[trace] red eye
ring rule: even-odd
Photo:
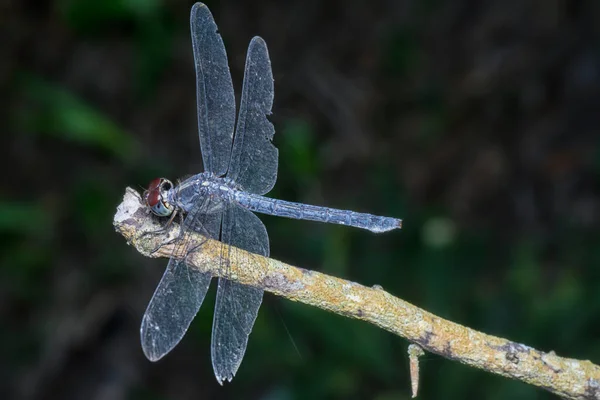
[[[157,205],[161,198],[159,189],[158,188],[154,188],[149,190],[148,191],[148,195],[147,193],[146,201],[149,207],[153,207]]]
[[[156,178],[151,181],[148,186],[148,191],[150,192],[154,190],[154,189],[158,189],[161,183],[162,179],[163,178]]]

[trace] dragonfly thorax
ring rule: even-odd
[[[189,212],[192,206],[203,199],[210,198],[213,205],[214,211],[218,211],[223,203],[230,202],[235,199],[235,194],[240,188],[233,180],[224,177],[220,177],[208,172],[203,172],[185,179],[175,186],[168,179],[162,178],[157,178],[151,181],[143,195],[144,200],[149,209],[156,215],[162,217],[170,216],[177,208],[185,212]]]
[[[241,190],[232,179],[220,177],[208,172],[203,172],[188,178],[166,193],[168,203],[175,205],[175,208],[188,212],[199,202],[209,202],[212,206],[204,211],[211,212],[222,211],[224,204],[234,200],[236,191]]]

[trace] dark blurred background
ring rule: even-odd
[[[570,357],[600,361],[600,117],[600,1],[493,0],[283,1],[208,2],[226,44],[237,94],[240,88],[246,48],[252,36],[261,35],[269,46],[275,80],[274,142],[280,151],[279,181],[269,196],[404,218],[404,230],[380,235],[337,226],[265,217],[274,258],[367,285],[382,284],[387,291],[438,315],[482,331]],[[140,319],[167,262],[139,256],[112,228],[112,217],[127,186],[140,187],[156,176],[177,177],[202,170],[196,124],[195,87],[189,23],[190,0],[124,0],[43,2],[6,0],[0,4],[0,76],[4,146],[0,215],[0,397],[15,399],[87,399],[176,400],[222,398],[284,399],[327,398],[408,399],[410,392],[406,341],[367,324],[266,295],[243,362],[232,384],[217,385],[210,363],[210,333],[215,294],[212,290],[186,337],[176,349],[157,364],[146,361],[139,344]],[[488,374],[430,354],[422,362],[420,399],[548,399],[554,397],[538,388]]]

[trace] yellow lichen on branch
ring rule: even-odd
[[[216,276],[224,276],[224,272],[219,270],[222,257],[230,258],[226,277],[240,283],[257,287],[283,297],[371,323],[404,338],[425,350],[468,365],[534,385],[569,399],[600,399],[600,367],[590,362],[560,357],[553,352],[546,353],[516,342],[482,333],[453,322],[443,319],[391,295],[379,286],[369,287],[316,272],[292,266],[276,260],[253,254],[237,248],[229,248],[230,254],[223,254],[221,243],[194,233],[186,233],[186,240],[199,245],[191,247],[201,249],[186,256],[187,264]],[[179,226],[174,223],[165,229],[148,211],[141,201],[139,194],[129,187],[114,219],[114,226],[140,253],[152,257],[184,257],[177,245],[180,232]]]

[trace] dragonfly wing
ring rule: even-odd
[[[242,94],[238,119],[229,169],[228,176],[241,186],[246,191],[258,194],[264,194],[270,191],[274,185],[277,177],[278,151],[272,142],[274,134],[274,127],[267,117],[271,112],[274,95],[274,85],[270,61],[266,43],[259,37],[255,37],[251,40],[248,50],[246,61]]]
[[[221,383],[225,380],[231,381],[237,371],[246,350],[248,339],[262,301],[263,290],[237,283],[223,278],[219,278],[214,319],[213,323],[211,352],[213,367],[217,380]],[[259,218],[248,210],[232,204],[225,212],[221,239],[225,246],[229,245],[265,256],[269,256],[269,242],[266,230]],[[230,258],[235,258],[240,256],[234,248],[230,248]]]
[[[171,258],[164,274],[151,300],[143,317],[140,332],[142,348],[148,359],[152,361],[157,361],[173,349],[183,337],[202,304],[210,283],[211,275],[187,265],[185,261]],[[209,214],[204,211],[214,206],[214,199],[206,199],[203,203],[199,204],[189,213],[183,224],[183,230],[193,230],[212,238],[218,239],[223,212]],[[202,244],[191,249],[189,244],[182,239],[177,246],[186,254],[201,250]]]
[[[141,332],[142,349],[147,358],[152,361],[157,361],[173,349],[184,336],[191,322],[197,313],[202,303],[210,283],[211,275],[199,272],[195,269],[187,266],[185,262],[172,258],[149,304],[142,321]]]
[[[193,49],[196,73],[198,124],[201,148],[205,171],[212,172],[220,177],[226,174],[230,160],[234,128],[235,122],[235,97],[225,48],[212,15],[207,7],[201,3],[196,3],[192,8],[190,20]]]

